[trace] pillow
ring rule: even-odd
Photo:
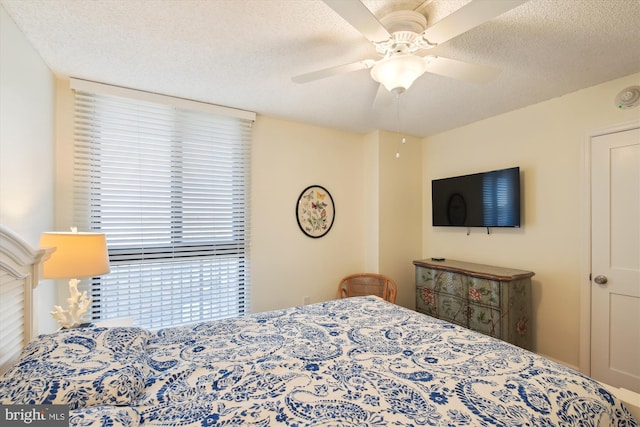
[[[127,327],[104,328],[88,327],[58,331],[56,333],[40,336],[25,347],[18,360],[0,379],[0,404],[67,404],[71,410],[100,405],[130,405],[144,388],[149,369],[146,360],[146,346],[149,339],[149,332],[141,328]]]

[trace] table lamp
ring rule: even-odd
[[[91,305],[92,297],[87,298],[87,291],[80,293],[77,288],[79,282],[78,278],[93,277],[108,273],[110,269],[105,235],[101,233],[79,233],[72,228],[72,232],[47,232],[42,234],[39,245],[41,247],[55,247],[55,250],[43,265],[43,279],[69,279],[70,296],[67,300],[69,308],[65,310],[57,304],[51,314],[62,328],[75,328],[82,324],[81,318]]]

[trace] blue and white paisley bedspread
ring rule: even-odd
[[[616,398],[597,383],[568,368],[511,345],[389,303],[375,297],[359,297],[252,315],[240,318],[165,329],[153,333],[139,328],[84,328],[45,335],[25,348],[21,360],[0,379],[0,403],[69,403],[71,425],[238,426],[596,426],[638,426],[635,420]]]

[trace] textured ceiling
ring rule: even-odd
[[[213,103],[257,112],[264,115],[357,132],[381,129],[418,136],[430,135],[640,71],[640,0],[532,0],[429,51],[450,58],[498,67],[502,70],[498,78],[483,86],[430,74],[422,75],[398,101],[372,108],[378,86],[367,69],[303,84],[292,83],[292,76],[370,58],[377,59],[373,45],[320,0],[0,0],[3,6],[54,73]],[[424,13],[432,25],[469,1],[463,0],[362,0],[379,19],[391,10],[410,9]]]

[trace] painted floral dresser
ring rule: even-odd
[[[418,260],[413,262],[416,267],[416,311],[451,322],[506,341],[526,349],[532,350],[531,315],[531,278],[534,272],[449,260],[440,261],[426,260]]]

